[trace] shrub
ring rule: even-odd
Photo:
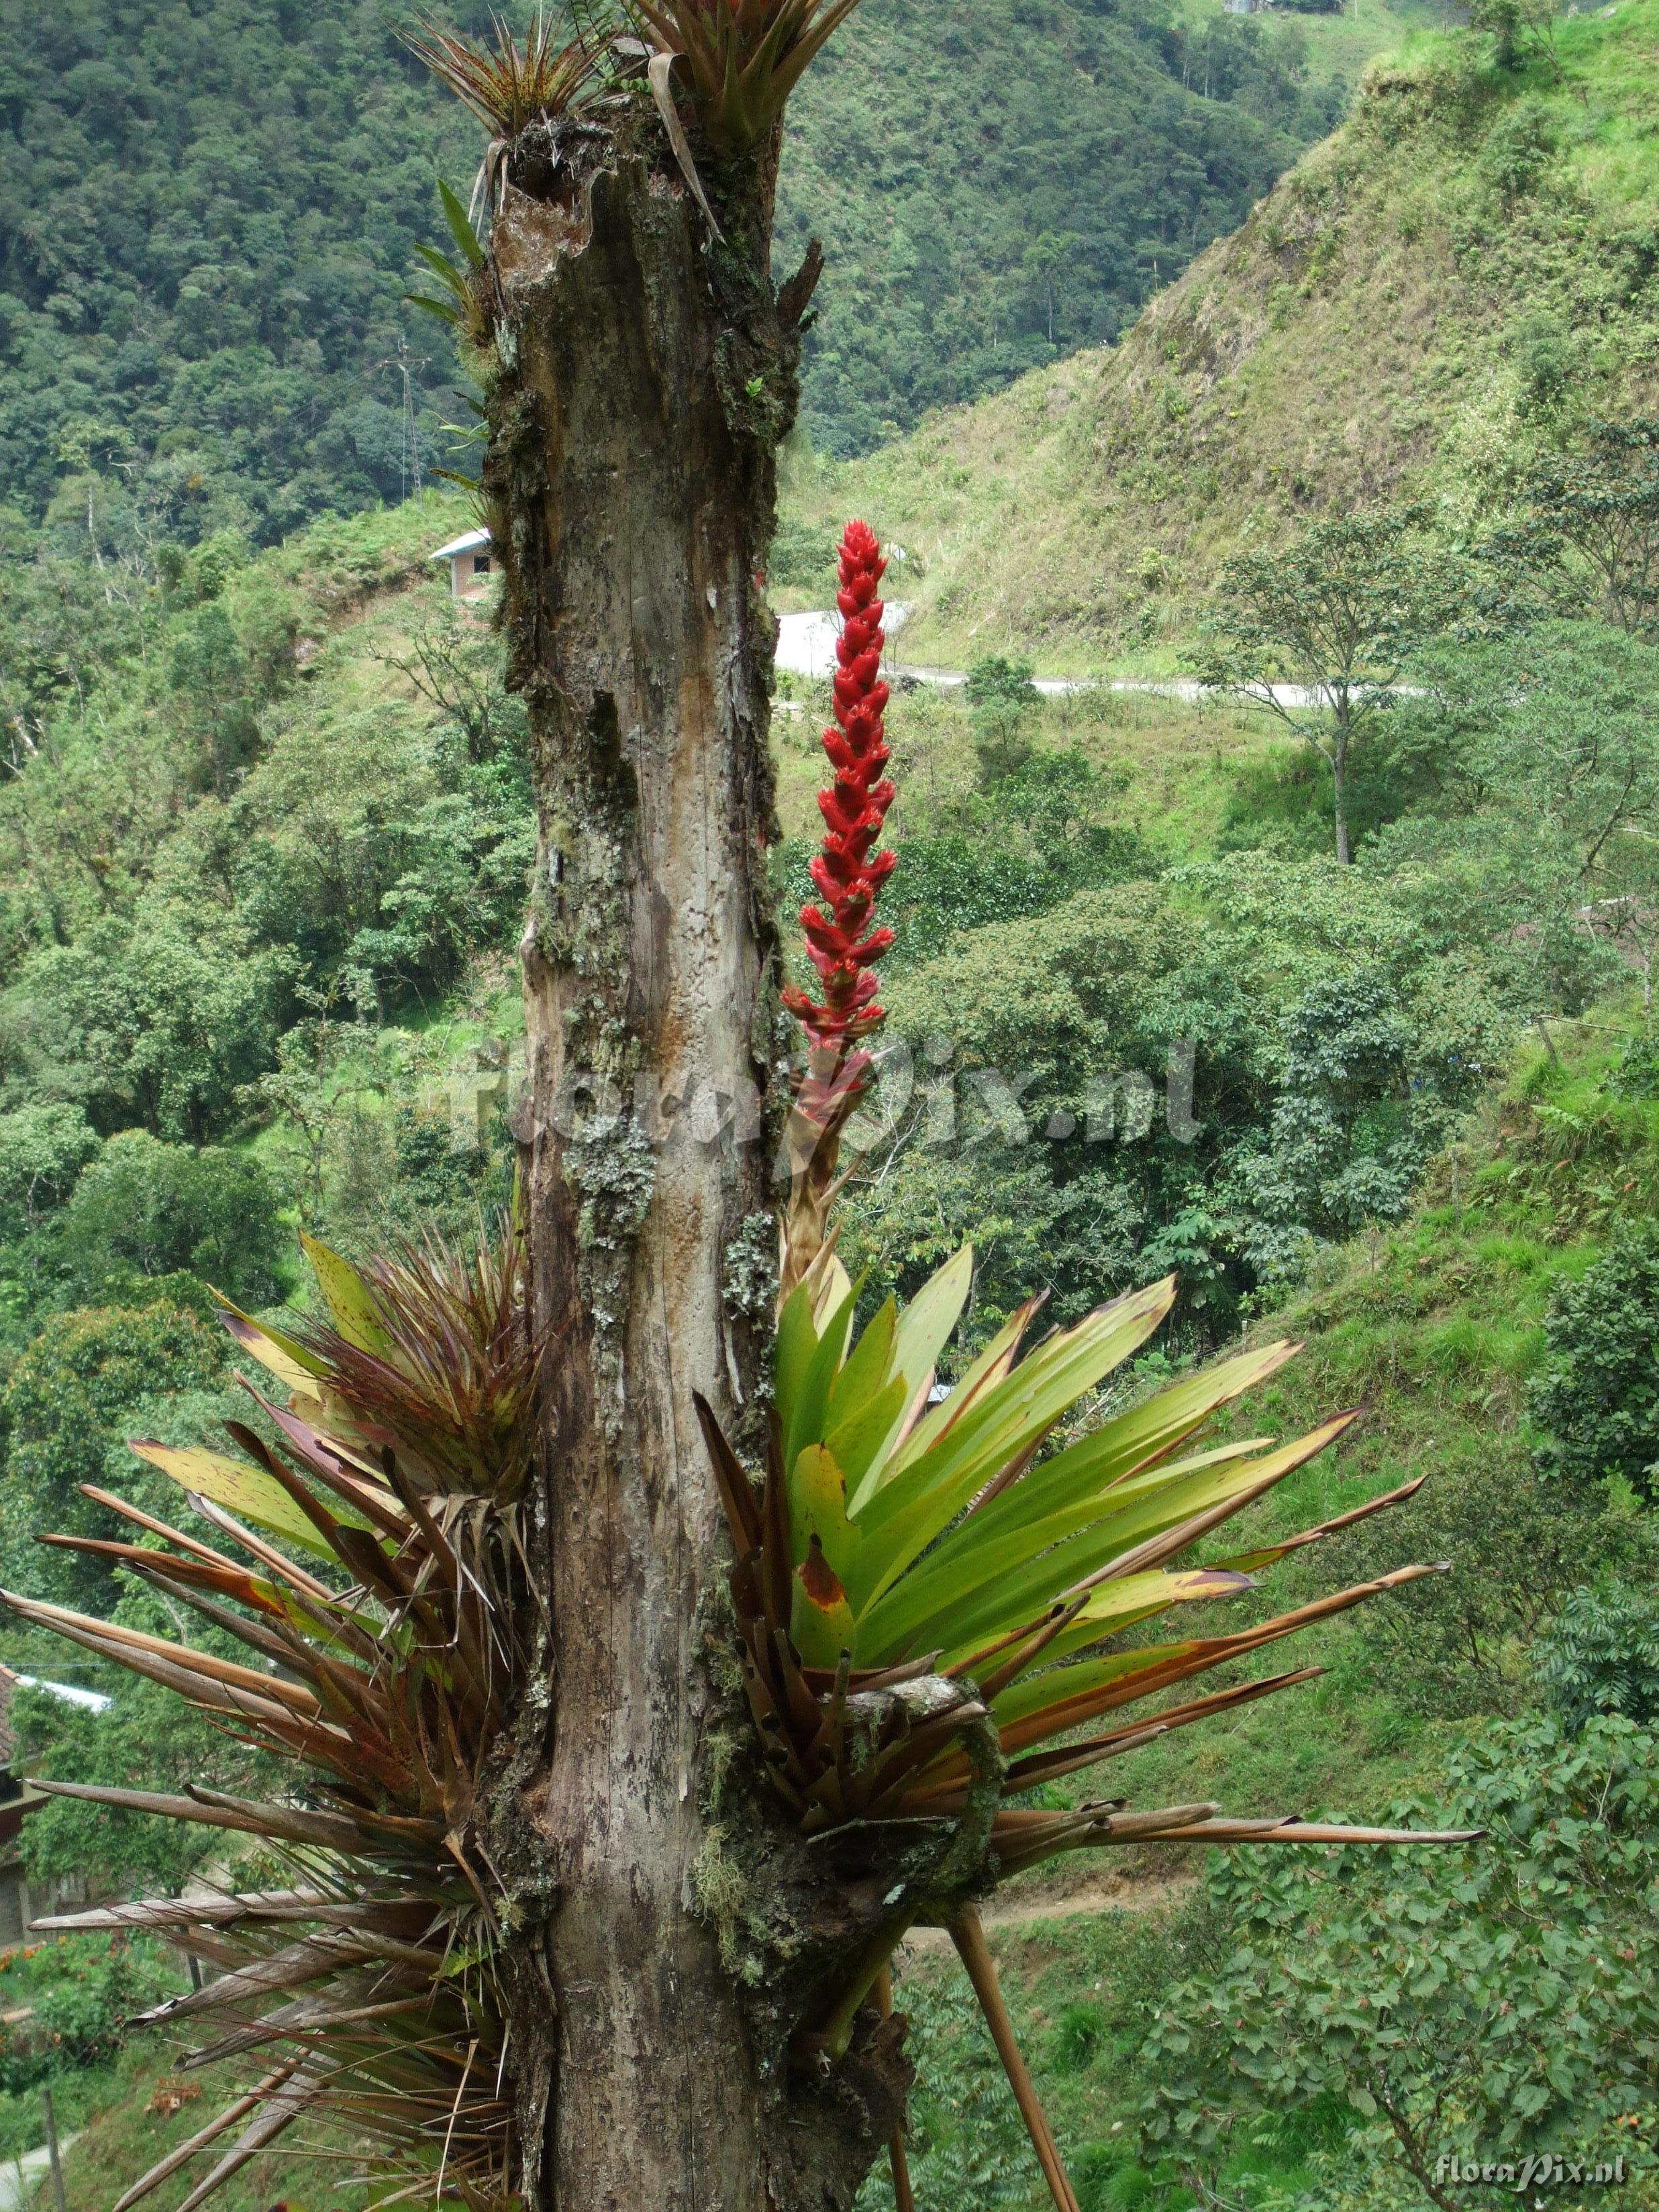
[[[1390,1703],[1399,1710],[1445,1720],[1514,1711],[1536,1698],[1530,1648],[1570,1591],[1583,1583],[1589,1561],[1639,1577],[1647,1547],[1645,1516],[1598,1492],[1566,1494],[1542,1477],[1515,1436],[1491,1432],[1432,1450],[1432,1478],[1410,1509],[1413,1556],[1448,1562],[1452,1571],[1424,1579],[1362,1610],[1355,1649],[1368,1675],[1386,1680]],[[1335,1573],[1355,1583],[1386,1572],[1400,1560],[1400,1535],[1382,1518],[1333,1540]]]
[[[277,1195],[261,1165],[252,1158],[213,1146],[201,1151],[163,1142],[134,1129],[113,1137],[79,1180],[63,1214],[57,1238],[62,1267],[73,1295],[88,1300],[129,1290],[134,1278],[144,1280],[188,1272],[246,1305],[268,1304],[276,1293],[276,1267],[283,1241]]]
[[[1617,1474],[1650,1502],[1659,1493],[1659,1224],[1649,1223],[1620,1231],[1608,1253],[1577,1283],[1559,1287],[1545,1323],[1547,1362],[1528,1389],[1528,1410],[1550,1436],[1540,1462],[1581,1486]]]
[[[127,1488],[131,1489],[124,1437],[187,1413],[181,1425],[199,1427],[196,1406],[177,1401],[216,1389],[224,1379],[223,1338],[205,1322],[175,1305],[163,1302],[141,1310],[109,1310],[56,1316],[21,1356],[0,1399],[7,1442],[4,1482],[0,1487],[0,1559],[9,1587],[26,1587],[93,1610],[106,1610],[109,1577],[99,1563],[34,1546],[34,1531],[45,1528],[104,1539],[128,1534],[125,1524],[80,1494],[81,1484],[105,1485],[112,1455],[118,1455]],[[158,1477],[155,1503],[171,1515],[179,1509],[179,1493]]]
[[[1209,2185],[1251,2127],[1326,2100],[1352,2113],[1356,2154],[1392,2170],[1392,2202],[1453,2203],[1432,2179],[1441,2153],[1516,2161],[1538,2150],[1650,2163],[1630,2119],[1650,2110],[1659,1957],[1648,1899],[1659,1865],[1659,1741],[1619,1716],[1596,1716],[1576,1740],[1552,1721],[1492,1725],[1455,1756],[1433,1820],[1485,1832],[1467,1847],[1390,1852],[1360,1847],[1277,1854],[1243,1851],[1216,1872],[1212,1893],[1235,1917],[1235,1952],[1214,1979],[1186,1984],[1161,1999],[1146,2051],[1156,2084],[1142,2112],[1146,2150]],[[1422,1822],[1425,1808],[1403,1808],[1399,1817]]]
[[[1108,2033],[1108,2021],[1101,2007],[1085,2002],[1067,2006],[1057,2022],[1053,2040],[1054,2062],[1065,2073],[1084,2072],[1093,2063]]]
[[[124,2039],[126,2016],[155,1978],[153,1966],[135,1958],[131,1940],[119,1936],[97,1947],[70,1942],[40,1944],[0,1956],[0,2000],[7,2008],[0,2033],[0,2091],[11,2095],[35,2088],[64,2070],[100,2064],[112,2057]]]
[[[997,656],[975,660],[968,673],[966,691],[981,786],[991,786],[1018,774],[1030,764],[1036,752],[1036,739],[1029,724],[1031,711],[1040,702],[1030,662]]]
[[[9,1243],[29,1235],[67,1199],[79,1175],[99,1150],[99,1139],[79,1108],[49,1102],[28,1105],[0,1116],[0,1238]]]
[[[1566,1729],[1580,1733],[1596,1715],[1618,1712],[1645,1729],[1659,1723],[1659,1595],[1616,1583],[1600,1589],[1584,1588],[1571,1594],[1555,1623],[1540,1639],[1534,1656],[1537,1674],[1547,1699]]]

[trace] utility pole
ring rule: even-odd
[[[390,369],[400,377],[403,397],[403,434],[400,452],[400,499],[407,501],[411,483],[416,505],[423,504],[423,469],[415,399],[414,375],[430,364],[428,356],[414,362],[410,358],[406,337],[399,337],[397,355],[380,363],[382,369]]]
[[[43,2104],[47,2147],[57,2212],[66,2212],[66,2200],[60,2153],[51,2088],[43,2089]]]

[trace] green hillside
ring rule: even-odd
[[[415,467],[444,457],[459,409],[447,334],[406,304],[421,241],[443,234],[434,182],[467,183],[480,153],[474,125],[400,46],[393,15],[371,0],[192,0],[192,4],[5,0],[0,9],[0,496],[21,550],[42,514],[134,561],[159,538],[190,541],[232,526],[268,543],[313,517],[404,496]],[[799,100],[783,183],[782,249],[795,253],[816,228],[835,257],[808,371],[810,422],[826,451],[860,452],[942,400],[971,397],[1118,329],[1156,286],[1236,222],[1278,173],[1335,119],[1358,61],[1401,20],[1379,9],[1358,51],[1346,31],[1216,18],[1184,26],[1170,0],[1108,13],[1082,0],[881,0],[839,42]],[[484,29],[489,9],[476,0],[443,12],[460,31]]]
[[[907,653],[950,664],[1016,643],[1050,667],[1083,670],[1139,653],[1187,626],[1220,556],[1253,538],[1271,543],[1288,520],[1406,495],[1429,498],[1454,531],[1504,507],[1528,461],[1584,410],[1653,411],[1659,346],[1659,268],[1652,247],[1659,185],[1650,118],[1659,95],[1659,12],[1652,0],[1622,0],[1555,26],[1559,80],[1544,60],[1500,72],[1477,43],[1423,33],[1371,71],[1355,115],[1155,301],[1115,349],[1088,350],[974,408],[941,413],[915,435],[849,470],[799,473],[799,512],[822,527],[840,510],[865,508],[927,565]]]
[[[1155,0],[1109,8],[1068,1],[872,0],[809,81],[792,118],[785,159],[778,258],[798,260],[810,234],[823,237],[830,259],[805,372],[805,430],[816,448],[833,455],[862,451],[915,425],[926,410],[1001,388],[1025,371],[1116,336],[1152,293],[1236,223],[1302,148],[1326,133],[1342,112],[1359,58],[1328,17],[1240,18],[1206,8],[1187,17]],[[1378,12],[1368,39],[1386,45],[1406,17]]]

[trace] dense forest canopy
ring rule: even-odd
[[[420,460],[442,459],[460,405],[447,334],[407,304],[420,241],[442,234],[434,181],[468,182],[477,155],[474,128],[405,51],[379,0],[195,0],[195,4],[5,0],[0,15],[0,500],[33,522],[57,500],[98,532],[193,539],[229,525],[270,543],[316,514],[404,496]],[[1200,35],[1179,30],[1167,0],[893,0],[843,43],[801,98],[784,175],[783,252],[821,232],[833,254],[808,376],[810,428],[827,451],[860,451],[940,399],[970,398],[1082,343],[1112,337],[1156,285],[1237,222],[1277,174],[1334,120],[1337,92],[1308,88],[1297,33],[1224,19]],[[476,0],[447,11],[460,31],[482,27],[489,10]]]

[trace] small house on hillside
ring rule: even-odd
[[[481,599],[489,591],[494,574],[491,532],[486,527],[470,532],[434,552],[429,557],[434,562],[447,562],[451,567],[453,596],[459,601],[472,603]]]

